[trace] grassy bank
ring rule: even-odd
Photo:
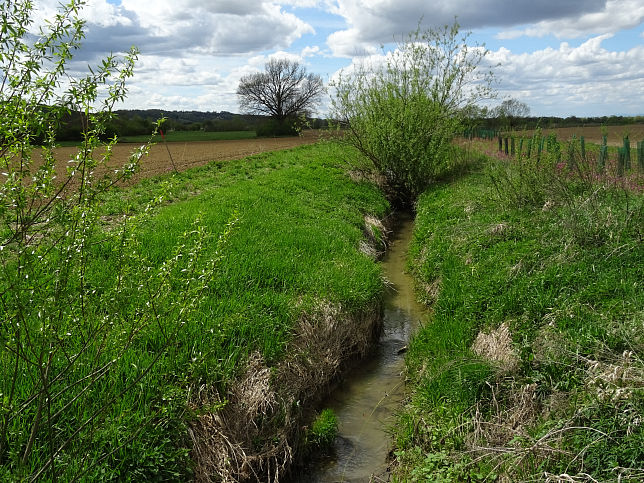
[[[374,322],[383,288],[378,265],[359,250],[365,228],[365,215],[384,216],[389,206],[379,191],[367,182],[352,181],[343,171],[344,161],[353,155],[327,143],[201,167],[175,175],[149,179],[134,187],[116,192],[102,202],[102,223],[85,227],[78,239],[89,255],[77,271],[64,271],[69,250],[56,254],[55,246],[43,244],[30,263],[38,264],[46,250],[48,263],[30,285],[0,286],[5,308],[20,297],[20,319],[33,339],[4,338],[0,360],[3,436],[8,444],[0,470],[0,480],[18,479],[39,473],[67,481],[75,477],[95,481],[123,478],[137,481],[186,479],[199,472],[273,471],[282,463],[265,455],[291,450],[294,434],[280,429],[299,419],[302,404],[337,370],[342,359],[361,349],[327,346],[334,333],[345,334],[356,320]],[[69,292],[51,302],[45,286],[55,282],[65,275]],[[46,348],[47,372],[44,376],[30,351],[40,344]],[[321,364],[315,345],[324,349],[335,364]],[[236,424],[251,441],[232,441]],[[2,264],[5,275],[20,269],[7,258]],[[82,307],[73,302],[83,293]],[[320,340],[322,328],[331,335]],[[45,396],[38,392],[44,378]]]
[[[410,264],[422,298],[433,305],[434,315],[412,340],[407,357],[407,372],[412,388],[410,400],[400,418],[396,434],[396,477],[401,481],[599,481],[643,478],[644,444],[644,382],[643,209],[642,195],[553,171],[545,160],[540,167],[525,161],[522,167],[490,162],[489,167],[452,183],[432,188],[420,198]]]

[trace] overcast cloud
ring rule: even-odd
[[[365,55],[381,55],[380,46],[416,28],[421,17],[423,27],[453,23],[455,16],[463,28],[473,32],[472,40],[486,43],[491,51],[488,62],[496,67],[500,97],[513,96],[528,104],[535,115],[577,115],[644,114],[644,0],[433,0],[208,0],[90,0],[82,15],[87,19],[87,35],[74,67],[79,72],[111,52],[124,52],[135,44],[142,52],[125,108],[193,109],[207,111],[239,111],[235,91],[241,75],[261,69],[268,58],[286,56],[303,62],[308,69],[328,79]],[[53,16],[59,0],[36,0],[40,21]]]

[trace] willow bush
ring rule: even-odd
[[[467,113],[472,111],[478,101],[493,95],[491,88],[492,72],[482,72],[483,61],[488,52],[483,46],[468,47],[469,33],[461,36],[459,24],[421,31],[420,27],[398,43],[392,52],[384,52],[380,62],[363,63],[350,72],[343,72],[333,84],[332,115],[346,131],[345,140],[363,153],[384,177],[395,199],[404,203],[412,201],[438,176],[449,169],[453,137],[462,132]]]

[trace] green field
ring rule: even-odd
[[[550,173],[543,165],[490,163],[458,181],[429,189],[419,200],[413,244],[410,250],[410,267],[418,282],[419,296],[433,307],[433,316],[414,338],[407,353],[407,372],[413,392],[396,429],[397,476],[402,481],[528,481],[544,479],[544,475],[590,475],[598,481],[643,477],[644,433],[640,418],[644,412],[644,298],[642,294],[644,257],[641,231],[644,224],[644,197],[597,181]]]
[[[257,137],[255,131],[229,131],[215,132],[193,131],[174,131],[164,132],[166,142],[186,142],[209,141],[230,140],[253,139]],[[124,136],[119,138],[119,143],[147,143],[150,139],[150,135],[140,135],[138,136]],[[81,141],[61,141],[56,144],[65,147],[74,147],[79,145]],[[153,137],[153,143],[159,143],[164,141],[159,133]]]
[[[353,315],[371,313],[381,298],[383,286],[378,265],[358,249],[364,237],[365,215],[383,217],[390,208],[380,191],[370,183],[353,181],[344,173],[344,162],[355,155],[327,143],[201,167],[171,176],[149,179],[131,189],[115,192],[101,204],[103,224],[87,234],[88,262],[81,271],[66,274],[71,286],[85,294],[81,326],[70,298],[49,303],[47,286],[59,277],[43,266],[35,285],[24,285],[24,296],[29,298],[20,315],[30,334],[51,334],[56,347],[49,372],[63,375],[51,381],[50,419],[56,427],[36,435],[28,462],[19,462],[30,437],[30,422],[38,410],[32,396],[39,378],[38,366],[23,362],[7,349],[0,352],[0,393],[11,396],[9,427],[9,457],[0,468],[0,479],[9,480],[34,473],[46,466],[51,444],[62,446],[54,465],[59,479],[68,481],[75,475],[91,481],[118,478],[134,480],[183,480],[195,472],[189,452],[192,445],[188,432],[201,415],[226,411],[232,383],[244,375],[249,358],[281,378],[280,362],[294,353],[287,351],[303,320],[313,323],[317,312],[326,307],[335,307],[348,324]],[[42,319],[60,314],[54,325],[39,333]],[[67,254],[61,252],[50,262],[57,267]],[[126,213],[128,217],[124,228],[116,222]],[[16,380],[12,375],[17,366],[24,374]],[[8,261],[3,270],[17,269]]]
[[[169,132],[164,132],[164,137],[167,142],[184,142],[207,141],[229,140],[250,139],[256,138],[256,131],[234,131],[216,132],[194,131],[171,131]],[[143,143],[149,141],[149,136],[145,135],[141,136],[125,136],[119,139],[120,142],[127,143]],[[162,135],[158,134],[153,138],[153,142],[163,142]]]

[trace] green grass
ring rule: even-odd
[[[307,433],[307,444],[311,446],[311,450],[328,449],[333,443],[337,435],[338,422],[335,414],[332,409],[327,408],[321,411],[317,417],[313,422]]]
[[[194,131],[171,131],[167,132],[163,131],[166,142],[184,142],[207,141],[229,140],[252,139],[256,138],[256,131],[232,131],[216,132]],[[142,136],[125,136],[119,139],[119,142],[128,143],[143,143],[148,141],[149,136],[144,135]],[[153,138],[153,142],[163,142],[162,135],[158,134]]]
[[[503,474],[512,481],[543,477],[546,472],[554,475],[587,473],[599,480],[642,475],[644,432],[640,421],[644,410],[644,319],[642,226],[644,198],[640,195],[572,179],[553,180],[497,164],[486,172],[476,172],[457,181],[432,188],[419,199],[414,238],[410,251],[411,269],[419,284],[420,297],[433,302],[431,284],[440,285],[432,318],[413,339],[407,355],[407,371],[413,385],[411,402],[400,417],[396,438],[400,480],[463,481],[491,481]],[[508,327],[513,340],[502,352],[514,359],[514,364],[504,364],[474,352],[472,346],[480,331],[493,331],[503,325]],[[513,190],[524,189],[547,197],[520,196]],[[507,180],[530,179],[529,183],[502,183]],[[496,189],[491,182],[491,173],[497,181]]]
[[[215,132],[193,131],[174,131],[164,132],[166,142],[187,142],[208,141],[231,140],[254,139],[257,137],[255,131],[231,131]],[[119,138],[119,143],[146,143],[150,140],[150,135],[138,135],[136,136],[124,136]],[[81,141],[63,141],[56,143],[60,146],[67,147],[74,147],[79,145]],[[158,134],[153,137],[153,143],[160,143],[164,141],[161,135]]]
[[[91,376],[97,367],[111,363],[110,370],[59,415],[54,433],[57,445],[104,403],[110,403],[56,458],[61,481],[81,472],[82,478],[93,481],[118,478],[133,480],[184,480],[191,474],[187,423],[199,413],[192,403],[198,390],[224,393],[228,386],[244,369],[249,354],[258,353],[269,367],[285,357],[285,350],[301,313],[326,300],[343,307],[347,313],[358,312],[381,298],[383,286],[378,265],[358,250],[364,227],[364,214],[383,217],[389,208],[382,194],[371,183],[351,181],[342,170],[345,159],[356,155],[331,144],[320,144],[223,163],[215,163],[178,174],[147,180],[137,186],[114,193],[102,203],[105,226],[93,233],[89,260],[78,287],[86,292],[88,304],[56,330],[65,345],[65,355],[80,353],[85,343],[93,344],[65,379],[71,381]],[[9,432],[12,450],[0,470],[0,479],[11,479],[28,474],[44,463],[50,441],[40,437],[26,468],[17,462],[25,446],[32,412],[23,413],[25,417],[12,420]],[[24,364],[16,401],[29,399],[38,369]],[[8,394],[11,378],[8,353],[0,351],[0,393]],[[48,301],[31,299],[24,321],[38,327],[38,308]],[[132,229],[124,231],[112,226],[113,220],[127,211]],[[201,290],[200,280],[205,280],[204,297],[194,310],[188,310],[194,290]],[[141,321],[142,306],[162,316]],[[58,411],[65,400],[55,401],[50,411]],[[61,365],[66,364],[61,352],[57,352]],[[91,336],[102,326],[100,338]]]

